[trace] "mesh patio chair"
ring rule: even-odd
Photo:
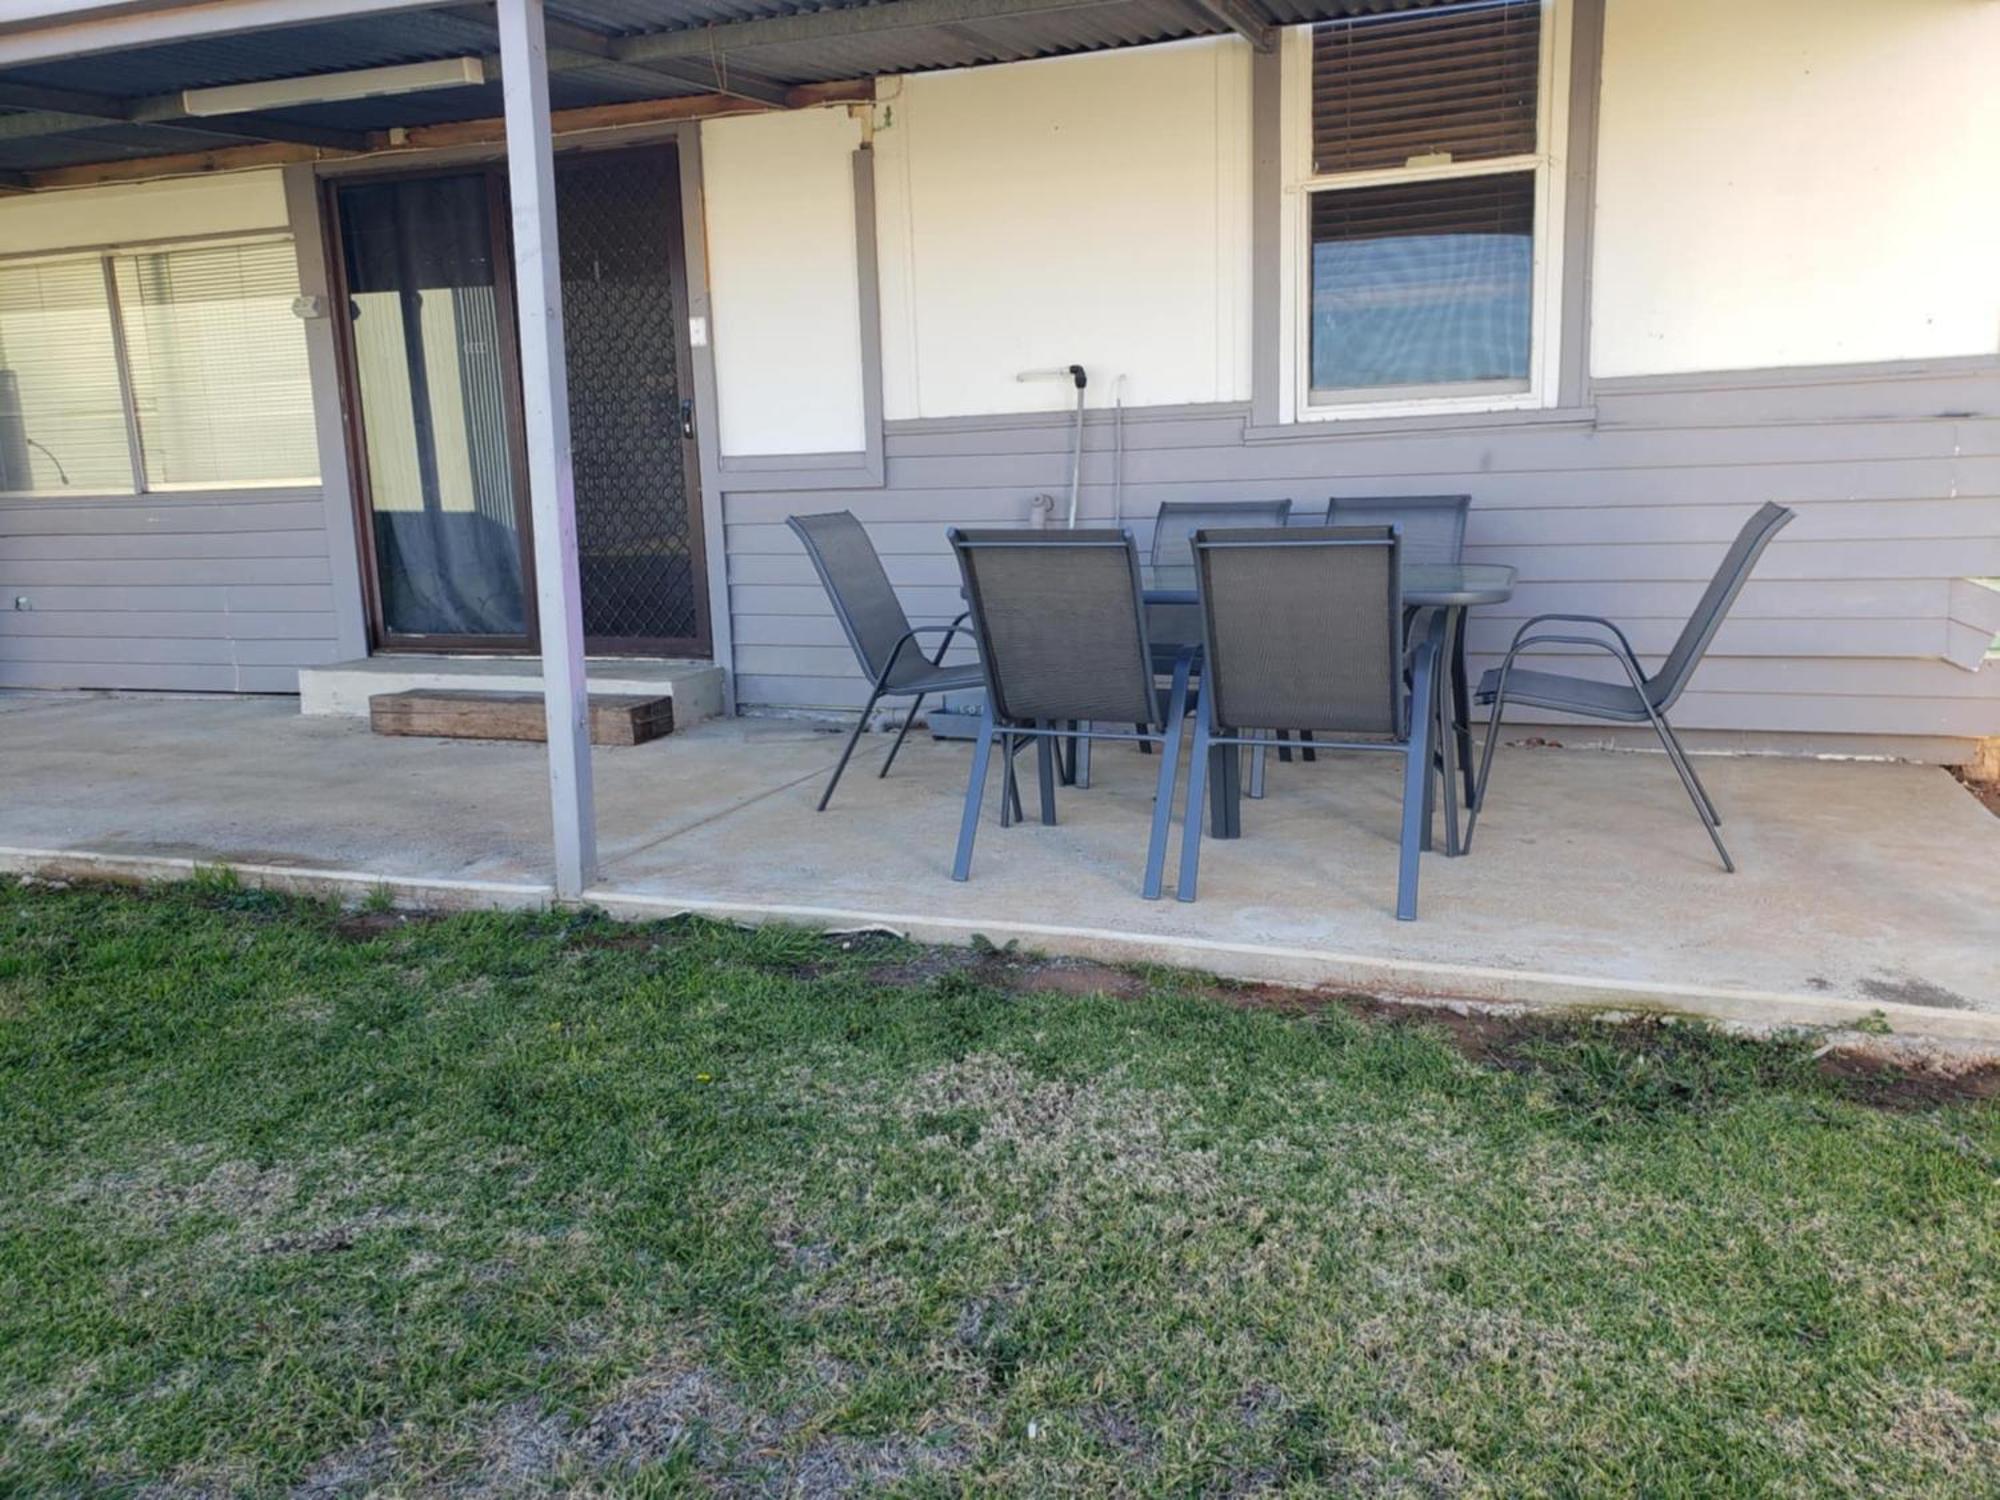
[[[1401,532],[1404,565],[1456,565],[1461,562],[1471,497],[1462,493],[1410,496],[1335,496],[1328,500],[1327,525],[1395,525]],[[1467,807],[1473,798],[1473,748],[1471,728],[1454,712],[1452,745],[1439,747],[1439,753],[1455,753]],[[1449,668],[1455,695],[1452,701],[1460,706],[1470,703],[1463,630],[1456,634]]]
[[[944,657],[967,618],[963,612],[948,626],[912,627],[862,523],[849,511],[790,517],[787,523],[802,542],[827,593],[845,635],[872,687],[817,807],[824,812],[875,707],[882,698],[908,696],[913,700],[877,776],[886,777],[927,694],[976,688],[984,681],[978,663],[944,666]],[[916,641],[931,634],[942,637],[933,655],[927,657]]]
[[[1205,641],[1202,686],[1189,776],[1178,896],[1190,902],[1196,894],[1204,789],[1209,790],[1212,833],[1225,839],[1238,835],[1237,746],[1254,743],[1243,725],[1321,734],[1320,747],[1392,752],[1404,758],[1397,918],[1416,918],[1420,853],[1428,842],[1431,801],[1431,731],[1444,622],[1436,614],[1413,652],[1406,648],[1397,531],[1385,526],[1296,528],[1276,535],[1258,530],[1204,531],[1193,540]],[[1269,649],[1280,638],[1288,649]]]
[[[1056,744],[1069,739],[1145,740],[1162,746],[1143,889],[1149,899],[1159,895],[1194,649],[1184,647],[1173,662],[1171,688],[1162,694],[1147,633],[1137,549],[1128,530],[950,531],[980,644],[987,702],[976,737],[952,879],[967,880],[993,745],[998,740],[1010,770],[1017,747],[1032,740],[1037,750],[1042,823],[1055,824]],[[1010,799],[1003,793],[1000,821],[1009,823]],[[1134,725],[1131,731],[1100,730],[1098,724]]]
[[[1197,531],[1207,529],[1287,526],[1294,503],[1289,499],[1236,502],[1162,502],[1157,513],[1149,557],[1153,586],[1193,590],[1196,586],[1192,540]],[[1147,605],[1147,623],[1157,662],[1169,663],[1182,647],[1201,644],[1201,618],[1197,605],[1155,604]]]
[[[1284,499],[1235,502],[1162,502],[1156,516],[1149,556],[1153,585],[1159,588],[1195,589],[1192,539],[1199,529],[1288,526],[1294,502]],[[1190,604],[1155,603],[1147,605],[1147,623],[1157,671],[1165,674],[1182,648],[1201,645],[1200,607]],[[1257,750],[1251,795],[1262,796],[1262,749]],[[1280,758],[1289,762],[1292,753],[1288,745],[1280,747]],[[1150,748],[1142,741],[1141,752]]]
[[[1397,526],[1401,533],[1404,565],[1455,564],[1461,563],[1470,499],[1469,494],[1411,496],[1334,497],[1329,500],[1325,524],[1341,526]]]
[[[1465,840],[1467,850],[1485,799],[1498,730],[1504,709],[1511,702],[1606,722],[1651,724],[1711,838],[1726,872],[1736,868],[1719,832],[1721,818],[1667,718],[1768,543],[1796,514],[1791,509],[1767,502],[1744,524],[1658,672],[1647,676],[1625,634],[1610,620],[1594,616],[1556,613],[1535,616],[1521,625],[1500,667],[1483,674],[1477,700],[1492,705]],[[1603,651],[1619,662],[1628,681],[1622,683],[1516,667],[1516,658],[1535,645],[1557,645]],[[1537,634],[1536,628],[1551,621],[1591,627],[1601,634]]]

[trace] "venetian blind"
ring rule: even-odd
[[[1365,16],[1322,23],[1313,33],[1311,130],[1314,174],[1321,175],[1404,167],[1414,158],[1445,156],[1459,163],[1535,152],[1542,0],[1474,0],[1420,11]]]
[[[83,493],[130,491],[133,477],[102,264],[96,257],[0,266],[0,492],[41,491]]]
[[[155,485],[309,482],[319,473],[312,396],[303,326],[292,308],[299,289],[295,249],[287,240],[256,243],[187,247],[113,257],[148,484]]]

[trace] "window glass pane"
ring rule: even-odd
[[[93,258],[0,266],[0,492],[44,491],[115,492],[132,489],[132,471],[101,262]]]
[[[1473,382],[1527,382],[1532,296],[1534,173],[1524,172],[1311,194],[1310,373],[1314,392]]]
[[[149,485],[312,482],[319,472],[304,329],[292,306],[299,290],[295,252],[289,241],[173,249],[115,257],[118,292]]]
[[[1475,0],[1421,11],[1356,17],[1321,24],[1313,34],[1312,125],[1314,172],[1320,175],[1406,166],[1414,157],[1471,161],[1536,151],[1541,0]]]
[[[383,626],[395,635],[520,636],[527,632],[525,573],[509,436],[508,349],[501,332],[503,312],[488,181],[475,174],[343,186],[339,192],[352,357],[363,422],[372,526]]]

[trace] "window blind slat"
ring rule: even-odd
[[[1533,153],[1537,148],[1541,0],[1492,0],[1484,4],[1419,12],[1364,16],[1323,23],[1314,28],[1312,68],[1312,151],[1315,176],[1401,167],[1414,157],[1448,153],[1453,161],[1473,161]]]
[[[132,489],[132,468],[101,261],[92,257],[0,267],[0,493],[33,491],[118,492]]]
[[[319,472],[304,330],[291,305],[299,291],[295,250],[288,241],[171,249],[113,257],[148,482],[155,485],[202,483],[228,484],[309,480]]]

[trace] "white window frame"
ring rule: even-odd
[[[197,493],[274,490],[279,491],[318,489],[323,483],[323,475],[256,480],[148,482],[145,471],[144,438],[134,395],[126,330],[112,266],[117,259],[169,250],[224,248],[241,245],[274,244],[296,247],[296,237],[281,231],[171,237],[152,241],[123,242],[0,256],[0,267],[96,261],[104,278],[115,368],[126,426],[130,484],[120,489],[95,488],[83,493],[72,489],[42,489],[0,492],[0,503],[41,499],[80,500]]]
[[[1544,409],[1558,404],[1568,110],[1573,4],[1543,0],[1536,152],[1472,162],[1315,175],[1312,170],[1312,26],[1287,27],[1281,38],[1281,101],[1280,302],[1285,329],[1280,341],[1279,417],[1286,423]],[[1535,227],[1531,268],[1530,363],[1525,389],[1499,383],[1358,389],[1335,400],[1314,400],[1310,385],[1310,319],[1306,316],[1311,258],[1309,196],[1313,191],[1465,178],[1533,170]]]

